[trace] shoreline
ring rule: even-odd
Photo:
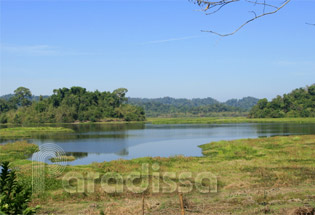
[[[66,166],[61,176],[45,179],[50,181],[44,196],[39,197],[33,196],[32,205],[41,205],[40,213],[68,214],[67,208],[73,207],[69,214],[82,214],[87,207],[96,215],[101,209],[108,214],[124,214],[123,210],[128,210],[124,213],[136,214],[141,201],[142,195],[126,191],[122,193],[113,194],[102,191],[101,180],[95,180],[95,188],[93,192],[73,193],[67,193],[62,186],[62,177],[70,172],[77,174],[83,174],[85,180],[89,180],[86,173],[95,173],[101,176],[107,173],[120,174],[124,179],[132,172],[141,172],[142,164],[148,164],[150,168],[148,178],[155,177],[154,173],[160,173],[161,187],[164,187],[163,174],[171,172],[177,176],[184,172],[191,172],[193,177],[199,173],[207,171],[213,174],[217,177],[218,192],[207,195],[201,193],[196,190],[184,194],[192,209],[196,210],[206,204],[207,212],[215,209],[218,213],[251,214],[255,211],[267,209],[276,214],[282,214],[283,210],[287,212],[302,206],[306,203],[315,208],[314,192],[315,192],[314,180],[315,160],[314,156],[315,135],[292,135],[261,138],[242,139],[226,141],[218,141],[200,145],[204,156],[198,157],[187,157],[183,156],[167,157],[145,157],[128,160],[116,160],[108,162],[94,163],[88,165]],[[154,193],[150,188],[146,192],[146,202],[158,202],[157,206],[150,209],[150,214],[174,214],[174,209],[178,210],[178,195],[177,191],[170,193]],[[32,163],[23,159],[16,159],[12,164],[20,169],[19,176],[25,179],[31,178]],[[184,185],[176,178],[171,178],[172,182],[178,185]],[[187,183],[195,186],[193,179],[186,179]],[[54,169],[56,165],[47,165],[48,169]],[[154,170],[154,165],[158,165],[159,170]],[[91,203],[98,206],[90,208]],[[224,204],[224,208],[219,207]]]
[[[315,123],[315,118],[256,118],[234,117],[220,118],[212,117],[196,117],[192,118],[149,118],[146,120],[152,124],[228,124],[247,123]]]
[[[61,123],[48,123],[26,124],[15,124],[5,123],[7,124],[0,123],[0,126],[30,127],[33,126],[37,127],[43,125],[91,125],[96,124],[103,125],[110,124],[108,125],[115,124],[158,124],[156,125],[165,124],[227,124],[250,123],[315,123],[315,118],[311,117],[312,118],[257,118],[235,117],[188,117],[173,118],[151,117],[153,118],[148,117],[146,121],[116,121],[94,122],[83,122]]]

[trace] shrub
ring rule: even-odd
[[[9,162],[4,162],[1,164],[0,181],[0,214],[4,214],[11,215],[19,214],[28,215],[35,214],[37,208],[32,208],[28,207],[32,193],[31,188],[20,183],[16,179],[16,175],[14,170],[9,170]]]

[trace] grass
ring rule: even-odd
[[[37,135],[44,135],[54,133],[68,133],[73,132],[73,130],[68,128],[60,127],[15,127],[13,128],[6,128],[0,129],[0,137],[3,138],[11,138],[22,137],[20,138],[31,137]]]
[[[315,123],[315,118],[261,118],[257,119],[242,117],[228,117],[224,118],[208,117],[187,117],[185,118],[149,118],[148,117],[147,122],[154,124],[215,124],[236,123]]]
[[[100,184],[100,178],[95,180],[96,183],[92,193],[86,189],[83,193],[70,194],[64,191],[61,179],[66,173],[73,172],[79,174],[89,182],[88,173],[93,172],[102,175],[109,172],[119,173],[124,177],[135,171],[140,171],[143,163],[149,164],[149,177],[151,185],[154,179],[153,172],[161,174],[157,177],[162,179],[165,172],[173,172],[177,176],[184,172],[191,172],[193,176],[201,172],[210,172],[218,177],[218,193],[202,194],[195,189],[183,196],[187,214],[298,214],[299,208],[307,208],[311,210],[315,207],[315,135],[303,135],[299,136],[286,136],[213,142],[199,146],[203,153],[203,157],[190,157],[178,156],[166,158],[156,157],[148,157],[129,160],[118,160],[81,166],[67,166],[63,173],[58,175],[51,175],[52,171],[56,169],[56,165],[47,165],[46,192],[40,196],[33,196],[32,205],[41,205],[40,214],[100,214],[100,210],[107,214],[141,214],[142,195],[132,193],[126,190],[122,193],[105,193]],[[150,189],[145,192],[145,206],[146,214],[180,214],[180,209],[177,191],[170,193],[155,193]],[[19,168],[19,176],[27,181],[31,176],[31,164],[21,160],[13,164]],[[189,186],[189,183],[196,185],[192,177],[187,179],[185,184],[176,177],[171,177],[174,183],[182,187]],[[160,189],[164,189],[167,184],[161,181]],[[203,181],[203,185],[209,185],[209,181]],[[154,165],[160,168],[153,171]],[[19,147],[12,147],[16,150]]]
[[[105,119],[99,122],[94,122],[88,121],[84,122],[62,123],[43,123],[43,125],[57,125],[65,124],[63,125],[74,124],[141,124],[145,123],[158,124],[222,124],[245,123],[315,123],[315,118],[310,118],[312,117],[306,118],[258,118],[236,117],[176,117],[172,118],[162,117],[149,117],[144,121],[126,121],[118,119],[113,119],[111,118]],[[14,125],[8,123],[5,125]],[[54,129],[56,127],[49,127]],[[41,127],[44,128],[50,128],[48,127]],[[0,137],[1,135],[1,129],[0,130]],[[33,128],[39,128],[38,126]]]
[[[18,160],[25,159],[29,158],[34,152],[38,151],[38,146],[34,144],[29,143],[25,141],[19,141],[12,143],[8,143],[4,145],[0,145],[0,162],[6,161],[13,162],[11,161],[17,162]]]
[[[52,160],[50,161],[54,163],[56,162],[71,161],[73,161],[77,159],[73,156],[60,156],[58,157],[54,157],[49,160]]]

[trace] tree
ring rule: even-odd
[[[119,88],[115,90],[114,89],[113,94],[117,96],[118,100],[118,106],[123,103],[127,101],[128,100],[125,96],[128,91],[126,88]]]
[[[274,118],[287,117],[315,117],[315,85],[313,85],[308,87],[295,89],[290,93],[282,96],[278,96],[270,101],[269,103],[267,99],[262,99],[258,101],[257,105],[252,108],[250,112],[249,116],[253,118],[261,118],[270,117]]]
[[[315,94],[315,84],[311,85],[313,86],[308,87],[308,91],[310,95],[314,96]]]
[[[32,102],[31,103],[31,98],[32,96],[31,91],[27,88],[23,87],[19,87],[14,91],[15,95],[14,95],[13,99],[18,106],[30,106]]]
[[[143,111],[137,109],[134,106],[126,108],[127,107],[122,108],[123,116],[117,117],[118,113],[115,109],[124,105],[127,99],[125,96],[128,90],[124,88],[120,88],[112,92],[101,92],[97,91],[93,92],[88,92],[85,88],[79,87],[71,87],[70,89],[66,88],[62,88],[53,90],[54,94],[47,98],[40,97],[39,101],[34,101],[30,106],[25,106],[26,102],[24,101],[31,93],[25,88],[20,88],[16,90],[16,96],[14,96],[16,103],[12,109],[10,103],[0,99],[0,123],[7,123],[21,124],[34,123],[41,123],[45,122],[52,123],[68,123],[78,121],[99,121],[106,120],[106,118],[122,118],[126,120],[143,120],[145,119]]]
[[[229,33],[224,34],[216,32],[211,30],[206,30],[202,32],[207,32],[215,34],[223,37],[233,35],[249,23],[265,16],[274,14],[276,13],[287,5],[291,0],[285,0],[280,2],[280,4],[276,4],[274,1],[262,0],[190,0],[201,7],[203,12],[207,15],[210,15],[219,12],[224,7],[228,5],[245,2],[243,3],[245,3],[252,7],[253,9],[254,10],[250,11],[253,15],[253,17],[249,19],[242,24],[233,31]]]
[[[5,112],[9,110],[9,106],[7,101],[3,99],[0,99],[0,113],[1,113]]]
[[[30,201],[31,195],[32,195],[31,188],[24,185],[20,183],[16,180],[16,175],[14,170],[10,170],[9,166],[9,162],[3,162],[1,166],[0,179],[0,214],[4,214],[11,215],[19,214],[28,215],[35,214],[37,208],[31,208],[27,206]]]

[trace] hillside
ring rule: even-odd
[[[262,99],[258,101],[257,105],[254,106],[250,112],[249,116],[252,118],[271,118],[294,117],[315,117],[315,84],[311,85],[311,86],[303,88],[299,88],[294,90],[290,93],[282,96],[278,96],[270,101],[270,102],[266,99]]]
[[[166,105],[170,105],[178,107],[183,106],[192,107],[196,107],[205,105],[209,105],[216,104],[220,103],[220,102],[210,97],[201,99],[199,98],[188,99],[182,98],[162,97],[164,98],[150,98],[152,99],[146,98],[128,98],[128,102],[131,104],[135,104],[139,105],[147,103],[157,103]]]
[[[151,117],[157,117],[161,116],[170,117],[198,116],[200,117],[221,116],[246,116],[248,111],[255,105],[256,105],[259,99],[252,97],[245,97],[241,99],[231,99],[224,102],[220,102],[210,97],[204,98],[195,98],[191,99],[179,98],[166,97],[160,98],[130,98],[130,97],[124,101],[130,105],[137,106],[143,108],[146,116]],[[92,117],[82,116],[82,114],[78,117],[75,116],[79,114],[75,112],[73,119],[66,119],[66,121],[81,120],[90,120],[94,121],[100,118],[102,114],[95,114],[95,110]],[[47,99],[48,102],[54,100],[55,95],[49,96],[39,96],[31,95],[27,98],[33,102],[40,102],[41,99]],[[14,98],[15,94],[9,94],[0,97],[0,105],[6,101],[10,101],[10,99]],[[110,114],[106,117],[115,117],[115,114]],[[87,105],[94,103],[88,102]],[[15,109],[12,106],[11,109]],[[58,90],[55,91],[58,93]]]
[[[225,102],[223,103],[229,106],[236,107],[249,111],[252,107],[256,105],[259,100],[259,99],[252,97],[245,97],[241,99],[232,99],[228,100]]]
[[[40,96],[32,95],[30,98],[31,101],[39,101],[41,97],[42,98],[43,98],[45,99],[49,97],[49,96],[46,95],[42,96],[42,95]],[[15,96],[15,94],[5,94],[7,95],[0,96],[0,99],[3,99],[8,101],[9,100]]]
[[[179,99],[168,97],[158,98],[153,99],[143,98],[128,98],[128,103],[134,105],[140,106],[145,109],[146,116],[151,117],[165,116],[169,117],[190,116],[202,116],[200,117],[208,116],[245,116],[250,109],[255,105],[256,105],[259,99],[251,97],[246,97],[242,99],[231,99],[227,101],[222,103],[210,97],[206,98],[201,98],[185,99],[181,98]]]

